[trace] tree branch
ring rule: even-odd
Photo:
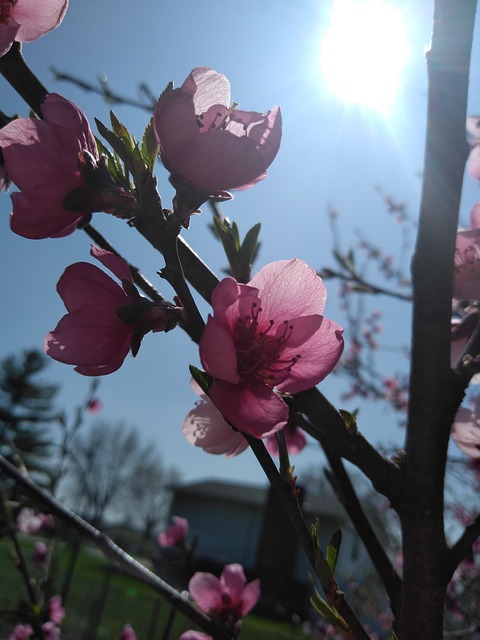
[[[0,469],[19,484],[29,493],[48,507],[51,512],[59,517],[73,528],[81,533],[84,538],[91,541],[103,552],[105,556],[115,561],[129,574],[147,585],[159,594],[206,632],[219,640],[229,640],[229,636],[223,627],[212,620],[203,612],[186,599],[176,590],[129,555],[119,547],[107,536],[95,528],[59,502],[55,498],[44,491],[27,476],[22,473],[0,455]]]
[[[457,378],[450,368],[450,333],[453,268],[458,216],[464,171],[468,150],[465,134],[466,108],[471,47],[476,5],[476,0],[436,0],[431,50],[427,54],[429,82],[425,166],[418,236],[412,267],[413,281],[413,335],[403,503],[400,510],[404,543],[404,573],[401,614],[398,630],[399,639],[436,640],[442,638],[444,592],[447,584],[445,568],[446,545],[444,527],[443,495],[446,455],[451,424],[458,406]]]

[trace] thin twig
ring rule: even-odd
[[[20,484],[28,492],[48,507],[50,511],[59,517],[73,528],[81,533],[83,537],[91,541],[103,552],[105,556],[115,561],[129,574],[149,586],[205,631],[219,640],[228,640],[228,636],[224,628],[211,619],[203,612],[186,599],[183,595],[157,576],[115,544],[108,536],[98,530],[62,504],[52,496],[43,490],[26,475],[21,472],[0,455],[0,470]]]

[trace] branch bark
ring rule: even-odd
[[[425,165],[418,237],[412,266],[413,280],[413,336],[410,387],[410,402],[404,471],[404,496],[400,508],[404,545],[404,574],[402,594],[402,611],[397,629],[399,640],[441,640],[443,631],[443,604],[448,575],[445,567],[447,547],[445,538],[443,493],[447,449],[451,424],[458,406],[457,377],[450,367],[450,326],[454,252],[461,192],[468,149],[465,136],[466,106],[471,48],[476,5],[476,0],[436,0],[431,48],[427,55],[429,81]]]

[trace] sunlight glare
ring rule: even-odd
[[[321,46],[320,59],[322,70],[330,90],[346,103],[352,103],[386,112],[393,101],[408,54],[407,34],[402,14],[397,8],[383,0],[333,0],[329,27]]]

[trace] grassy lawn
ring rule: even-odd
[[[162,640],[164,627],[172,608],[145,585],[118,572],[96,549],[83,544],[77,558],[66,602],[67,615],[62,625],[62,640],[113,640],[118,637],[124,624],[130,623],[136,632],[139,640]],[[0,543],[0,609],[16,608],[19,598],[26,592],[19,573],[14,565],[10,542],[4,538]],[[240,640],[292,640],[303,636],[301,630],[292,626],[248,616],[245,620]],[[71,554],[70,545],[66,542],[57,542],[52,556],[53,575],[52,594],[61,592]],[[176,614],[170,639],[177,640],[181,633],[193,626],[184,616]],[[21,543],[28,559],[33,546],[33,538],[23,538]]]

